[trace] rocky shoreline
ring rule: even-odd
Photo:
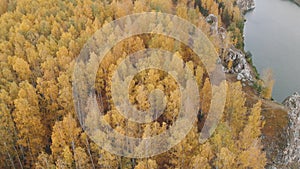
[[[268,148],[268,144],[265,148],[268,155],[269,160],[268,164],[265,168],[276,169],[281,169],[300,168],[300,94],[296,92],[294,94],[286,98],[281,104],[286,108],[287,112],[288,124],[283,132],[277,131],[277,135],[284,135],[283,140],[282,139],[280,145],[273,145]],[[237,3],[243,13],[255,9],[255,4],[254,0],[237,0]],[[283,152],[277,152],[273,147],[281,147],[283,146]],[[300,6],[300,0],[293,0],[296,4]],[[280,144],[269,140],[270,144]],[[270,157],[270,154],[275,154],[275,157]],[[237,79],[240,80],[239,76],[237,76]]]
[[[288,97],[283,103],[288,109],[289,111],[288,115],[289,119],[289,125],[287,131],[288,135],[287,138],[287,146],[285,151],[284,154],[283,162],[289,166],[293,166],[298,165],[296,166],[300,167],[300,120],[300,96],[297,92],[293,94],[293,95]]]
[[[244,13],[248,11],[253,10],[255,7],[255,1],[253,0],[237,0],[236,2],[242,12]]]
[[[284,134],[284,140],[281,140],[281,144],[283,144],[284,148],[282,152],[277,152],[275,158],[273,158],[272,163],[267,166],[266,168],[271,169],[296,169],[300,168],[300,97],[299,93],[295,92],[294,94],[288,97],[284,100],[282,104],[284,105],[288,112],[287,114],[288,122],[288,126],[287,124],[285,131],[280,134]],[[275,151],[273,150],[268,150],[271,151]]]
[[[300,5],[300,0],[293,0],[293,2],[297,4],[299,7]]]
[[[265,109],[274,109],[274,110],[267,112],[266,116],[271,116],[267,126],[264,130],[271,128],[277,128],[271,135],[266,133],[267,131],[263,134],[264,149],[265,149],[268,159],[268,163],[266,168],[273,169],[281,169],[300,168],[300,96],[297,92],[291,96],[287,97],[283,103],[275,103],[280,106],[281,106],[285,113],[284,117],[287,122],[285,125],[274,125],[269,123],[276,123],[283,119],[279,115],[277,118],[275,107],[266,107],[266,105],[274,105],[275,102],[268,100],[264,100],[265,104]],[[233,46],[231,46],[222,48],[219,54],[220,58],[219,62],[223,65],[223,71],[227,74],[235,74],[236,80],[241,81],[244,87],[247,85],[253,88],[253,85],[257,79],[253,70],[253,66],[247,61],[246,54]],[[210,33],[220,39],[221,41],[225,39],[227,33],[226,29],[222,27],[218,27],[218,17],[210,13],[206,18],[206,20],[210,25]],[[243,13],[255,9],[255,4],[254,0],[237,0],[237,3]],[[300,0],[296,0],[300,5]]]
[[[243,85],[246,85],[246,81],[247,83],[249,85],[253,85],[255,75],[254,74],[251,67],[253,66],[248,63],[248,62],[246,58],[246,54],[242,51],[238,49],[234,46],[231,46],[227,47],[223,47],[220,52],[219,55],[219,62],[222,64],[223,72],[229,74],[235,74],[237,80],[242,82]],[[222,41],[227,37],[226,29],[222,27],[218,27],[218,17],[212,14],[210,14],[206,17],[206,21],[211,24],[210,29],[210,33],[215,36],[216,36]]]

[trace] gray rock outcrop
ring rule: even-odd
[[[210,25],[210,31],[212,35],[217,35],[218,33],[218,17],[213,14],[209,14],[206,18],[206,22],[210,23],[211,27]]]
[[[213,14],[209,14],[206,18],[206,22],[210,24],[210,31],[211,35],[218,36],[221,40],[221,41],[225,40],[226,36],[226,32],[227,32],[225,28],[223,27],[218,27],[218,17]]]
[[[283,103],[288,109],[289,111],[288,115],[289,119],[289,125],[287,131],[288,135],[287,136],[287,146],[284,152],[283,159],[282,158],[283,165],[289,167],[287,168],[294,167],[300,167],[300,95],[296,92],[291,96],[285,99]]]
[[[232,74],[236,74],[237,76],[237,80],[244,82],[247,82],[245,81],[252,82],[250,83],[251,85],[254,80],[253,75],[251,67],[247,61],[245,55],[242,51],[237,49],[233,46],[229,47],[226,47],[226,45],[222,45],[222,49],[220,53],[220,63],[222,63],[223,67],[223,71],[226,73]],[[207,21],[210,25],[210,31],[211,35],[215,36],[219,36],[218,37],[223,44],[227,33],[226,29],[222,27],[218,27],[218,17],[212,14],[209,14],[206,18],[206,23]],[[229,68],[229,66],[230,61],[232,63]]]
[[[226,73],[237,74],[237,80],[245,82],[246,81],[248,81],[253,82],[254,80],[251,69],[251,67],[247,61],[245,55],[242,51],[237,49],[233,46],[230,47],[230,48],[226,50],[225,56],[222,61],[223,63],[223,71]],[[229,64],[231,61],[231,65]]]
[[[255,8],[255,1],[253,0],[237,0],[236,2],[242,12],[246,12]]]

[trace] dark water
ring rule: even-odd
[[[273,90],[273,95],[274,99],[280,102],[296,91],[300,92],[300,7],[289,1],[277,0],[256,0],[256,9],[246,14],[245,35],[245,48],[253,53],[253,60],[260,73],[267,68],[271,68],[273,71],[275,80],[275,84]]]

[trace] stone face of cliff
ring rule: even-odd
[[[263,100],[262,109],[262,114],[265,121],[266,122],[264,127],[262,130],[262,140],[266,154],[267,158],[267,164],[265,167],[268,169],[300,169],[300,93],[295,93],[287,98],[282,104],[277,103],[270,100]],[[237,0],[236,2],[242,12],[244,13],[255,8],[255,4],[254,0]],[[250,98],[247,99],[253,102],[261,99],[255,94],[251,95],[250,93]],[[227,60],[232,61],[236,60],[235,57],[229,57],[234,55],[229,54],[226,59],[224,63],[229,63]],[[236,73],[235,69],[230,69],[224,64],[227,69],[223,69],[229,73]],[[300,6],[300,0],[292,0],[295,2]],[[241,60],[239,65],[243,65],[244,60]],[[237,80],[241,79],[238,75]]]
[[[280,151],[276,154],[276,158],[271,159],[272,163],[266,168],[275,169],[299,169],[300,167],[300,95],[296,92],[291,96],[287,97],[284,101],[283,104],[286,108],[288,112],[288,124],[284,133],[284,141],[282,138],[279,143],[284,147],[280,153]],[[270,150],[266,152],[272,152],[274,151]]]
[[[255,1],[253,0],[237,0],[236,2],[242,12],[245,12],[251,10],[255,8]]]
[[[250,85],[254,81],[253,74],[252,69],[251,71],[251,66],[247,61],[245,55],[242,51],[237,49],[233,46],[229,47],[231,48],[226,49],[226,53],[225,56],[222,61],[223,65],[223,71],[226,73],[236,74],[237,76],[237,80],[244,82],[248,81]]]
[[[265,124],[264,128],[262,130],[262,141],[267,158],[267,163],[266,168],[271,169],[281,169],[300,168],[298,165],[300,161],[300,120],[300,95],[296,94],[288,98],[284,103],[284,105],[268,100],[263,100],[259,97],[257,91],[252,86],[256,79],[254,75],[252,66],[248,62],[244,52],[232,46],[226,46],[222,46],[219,54],[220,58],[219,62],[223,65],[223,70],[227,75],[231,76],[233,80],[237,80],[241,81],[244,87],[243,89],[247,94],[247,104],[252,105],[259,100],[262,100],[262,114]],[[212,36],[219,38],[220,42],[223,42],[227,35],[226,29],[222,27],[218,27],[218,17],[210,13],[206,18],[206,20],[210,25],[210,32]],[[254,8],[255,6],[253,0],[238,0],[237,2],[241,10],[245,12]]]
[[[253,73],[251,69],[251,65],[248,63],[244,53],[240,50],[234,47],[235,46],[232,46],[228,47],[223,47],[219,54],[220,56],[220,62],[222,63],[224,72],[230,74],[236,74],[237,78],[237,80],[244,82],[248,81],[251,86],[254,81],[253,74]],[[210,14],[206,17],[206,21],[211,24],[210,25],[210,31],[211,35],[216,36],[220,39],[221,42],[223,42],[227,35],[226,34],[226,29],[222,27],[218,27],[218,17],[212,14]]]
[[[287,146],[284,152],[284,155],[282,160],[285,165],[293,168],[295,167],[300,168],[300,95],[296,92],[291,96],[286,99],[283,103],[288,109],[289,111],[288,115],[289,119],[289,123],[287,131]]]

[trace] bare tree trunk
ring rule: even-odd
[[[15,169],[15,166],[12,158],[9,152],[8,151],[6,142],[4,142],[4,143],[8,157],[9,157],[9,161],[10,161],[14,169]]]
[[[31,146],[30,145],[30,141],[28,137],[27,141],[28,147],[29,151],[28,149],[29,152],[33,163],[35,163],[35,159],[32,153]]]
[[[20,159],[19,153],[18,153],[16,148],[14,147],[16,146],[13,146],[15,151],[16,152],[18,161],[20,165],[21,169],[23,169],[23,167],[22,163]]]
[[[73,155],[75,152],[75,146],[74,141],[73,139],[72,143],[71,147],[72,145]],[[76,164],[76,160],[75,163],[75,168],[78,169],[79,169],[77,165]]]
[[[88,140],[86,137],[86,146],[88,151],[88,155],[89,154],[92,165],[93,169],[95,169],[95,167],[91,153]]]

